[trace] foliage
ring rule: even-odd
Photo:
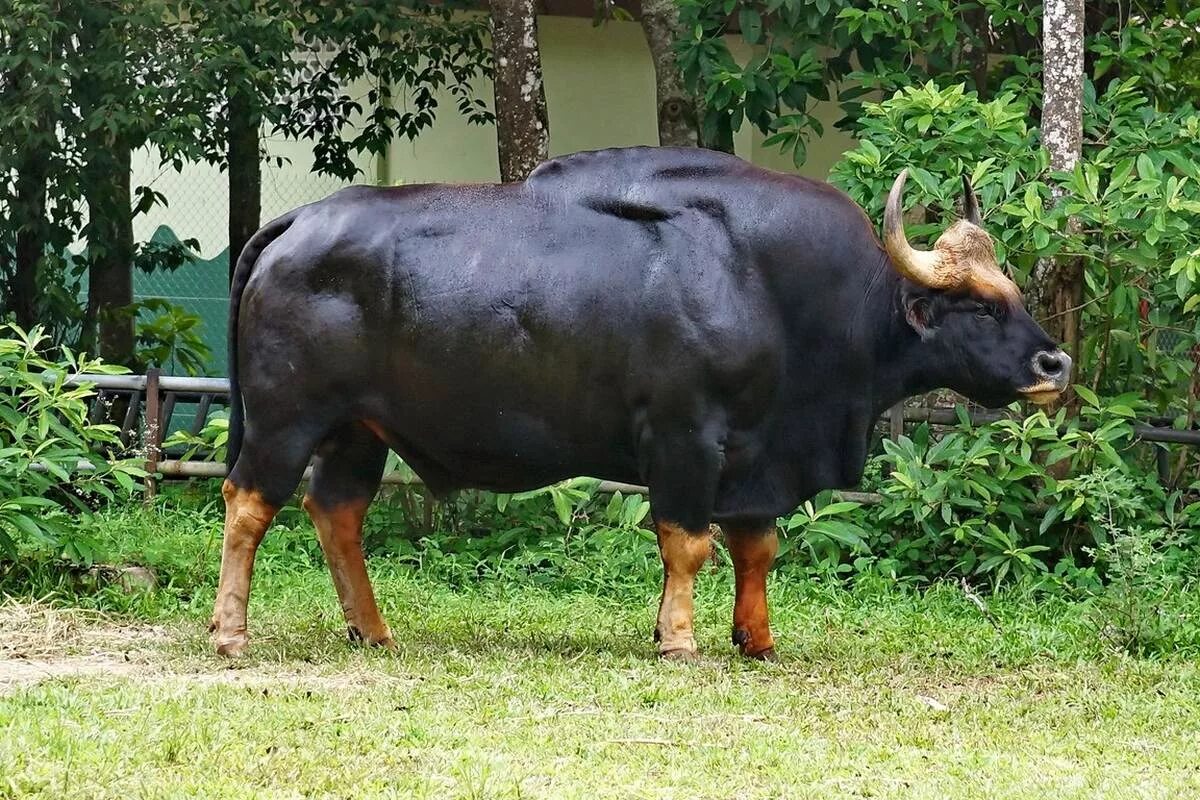
[[[1091,621],[1101,638],[1119,651],[1141,656],[1172,652],[1188,625],[1171,606],[1171,599],[1184,589],[1184,583],[1174,562],[1185,543],[1180,532],[1162,528],[1134,528],[1126,530],[1108,522],[1110,537],[1095,549],[1096,562],[1103,567],[1108,579],[1104,587],[1095,594]]]
[[[226,409],[209,415],[199,434],[193,434],[189,431],[177,430],[164,440],[163,449],[182,449],[178,457],[184,460],[195,460],[225,462],[228,442],[229,415]]]
[[[491,122],[492,114],[472,90],[472,82],[490,72],[490,50],[486,45],[487,19],[480,15],[462,15],[463,2],[436,3],[414,0],[399,4],[386,0],[323,2],[319,0],[189,0],[185,5],[190,23],[183,32],[191,62],[200,67],[187,74],[183,102],[199,118],[215,117],[219,123],[202,131],[202,158],[224,165],[232,99],[239,98],[253,115],[281,135],[313,143],[314,171],[351,179],[360,173],[352,155],[383,152],[397,136],[413,138],[433,124],[438,106],[436,91],[446,89],[455,100],[458,111],[474,124]],[[405,103],[395,102],[405,89],[409,95]],[[307,54],[297,59],[296,50]]]
[[[754,125],[800,165],[806,158],[806,139],[824,132],[814,112],[815,102],[837,98],[846,114],[838,125],[854,130],[861,116],[863,95],[873,90],[888,96],[903,88],[932,81],[941,85],[964,83],[986,99],[1013,78],[1032,99],[1040,95],[1041,3],[1006,0],[816,0],[680,0],[681,35],[676,45],[685,80],[704,99],[703,138],[710,144],[728,144],[744,121]],[[1127,4],[1107,1],[1087,4],[1087,65],[1094,79],[1139,77],[1154,88],[1159,107],[1169,109],[1200,98],[1195,66],[1200,54],[1200,12],[1174,3],[1148,3],[1134,10]],[[727,37],[734,18],[746,47],[744,59],[736,58]]]
[[[140,373],[151,367],[160,367],[172,374],[198,375],[203,371],[211,353],[200,336],[201,317],[167,301],[149,297],[119,311],[134,316],[136,327],[136,368]]]
[[[1079,415],[1069,417],[1064,408],[1051,418],[1042,411],[972,427],[960,407],[960,426],[936,436],[924,423],[909,436],[883,441],[884,453],[874,458],[869,471],[879,474],[873,486],[882,496],[882,502],[873,506],[831,501],[826,495],[780,521],[783,532],[806,543],[816,535],[821,547],[781,549],[783,568],[826,575],[881,575],[892,580],[927,582],[954,575],[989,582],[993,587],[1011,581],[1048,590],[1087,594],[1101,589],[1101,578],[1122,581],[1120,573],[1109,577],[1114,541],[1149,530],[1173,544],[1168,569],[1179,580],[1200,577],[1200,562],[1190,554],[1200,547],[1200,499],[1193,495],[1165,491],[1137,451],[1132,421],[1136,401],[1128,397],[1104,404],[1089,394]]]
[[[796,512],[780,520],[780,529],[784,535],[776,557],[787,563],[794,548],[802,546],[809,562],[820,572],[831,576],[851,572],[851,564],[844,563],[843,555],[851,556],[868,553],[870,548],[866,541],[870,535],[859,525],[849,519],[850,515],[861,510],[862,504],[855,502],[839,501],[823,503],[810,500],[805,502]]]
[[[562,580],[564,572],[580,585],[592,585],[591,577],[570,567],[583,553],[608,559],[632,579],[639,580],[659,569],[654,534],[642,526],[650,512],[648,500],[638,494],[600,494],[598,481],[581,477],[522,494],[463,493],[438,505],[434,532],[418,521],[403,489],[372,510],[364,529],[364,545],[368,552],[397,556],[409,563],[455,565],[455,571],[467,581],[484,574],[521,574],[536,582]],[[426,494],[421,502],[433,502]]]
[[[91,504],[98,500],[128,499],[136,490],[135,479],[144,474],[131,460],[119,458],[119,431],[111,425],[94,423],[88,419],[88,399],[94,395],[89,386],[67,386],[64,381],[72,373],[116,374],[123,370],[65,351],[61,363],[48,362],[37,355],[46,335],[38,329],[28,333],[4,325],[0,328],[0,416],[0,555],[15,558],[19,545],[47,548],[72,561],[90,562],[92,553],[86,526]]]

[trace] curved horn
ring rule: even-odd
[[[901,275],[918,284],[935,289],[948,289],[953,277],[940,268],[943,260],[942,254],[932,251],[918,250],[910,246],[904,233],[902,197],[907,175],[907,168],[899,173],[889,194],[884,215],[884,240],[885,248],[895,268]]]
[[[978,199],[973,190],[969,177],[965,173],[962,175],[963,193],[963,210],[965,219],[975,225],[982,227],[982,223]]]

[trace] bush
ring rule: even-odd
[[[833,501],[828,494],[781,520],[781,530],[805,546],[780,548],[786,567],[827,575],[880,574],[894,580],[928,582],[953,574],[997,584],[1011,580],[1078,591],[1098,588],[1097,571],[1089,565],[1097,553],[1106,553],[1117,537],[1155,530],[1174,548],[1168,565],[1181,579],[1195,572],[1199,562],[1190,554],[1200,550],[1200,504],[1194,496],[1165,491],[1139,453],[1134,437],[1132,401],[1104,403],[1084,389],[1087,399],[1077,416],[1068,417],[1064,409],[1051,418],[1043,412],[973,427],[960,407],[960,425],[937,436],[924,423],[909,436],[883,442],[884,452],[868,462],[869,485],[883,496],[883,502],[873,506]],[[1112,560],[1100,556],[1096,562],[1103,577]]]
[[[1139,656],[1170,652],[1180,639],[1186,639],[1195,627],[1174,609],[1184,587],[1184,581],[1173,563],[1182,544],[1179,533],[1165,528],[1150,529],[1135,527],[1128,530],[1113,528],[1109,539],[1095,550],[1096,561],[1104,567],[1107,578],[1105,586],[1095,594],[1090,620],[1100,638],[1116,650]]]
[[[180,450],[179,458],[186,460],[196,460],[225,462],[228,447],[229,417],[229,410],[221,410],[210,415],[199,433],[195,434],[183,429],[177,430],[164,440],[162,448]]]
[[[137,491],[136,479],[145,475],[135,461],[120,457],[121,444],[117,427],[88,420],[88,399],[94,395],[90,386],[66,386],[66,376],[77,372],[115,374],[124,371],[64,350],[61,362],[46,361],[37,354],[47,340],[39,328],[28,333],[11,326],[0,326],[0,554],[15,559],[20,545],[52,550],[58,555],[74,561],[91,562],[92,550],[86,532],[92,503],[129,498]]]
[[[374,554],[387,554],[413,564],[443,572],[466,582],[487,575],[519,576],[522,581],[546,582],[583,588],[597,583],[588,565],[600,559],[635,583],[661,571],[654,534],[643,525],[649,516],[649,503],[642,495],[600,494],[596,479],[577,478],[529,492],[514,494],[463,492],[431,509],[432,530],[422,520],[427,494],[416,500],[409,486],[387,494],[373,506],[364,527],[364,548]]]

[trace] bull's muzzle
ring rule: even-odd
[[[1031,368],[1036,380],[1032,385],[1019,391],[1027,399],[1038,404],[1044,404],[1052,402],[1066,389],[1070,382],[1072,363],[1070,356],[1061,350],[1039,351],[1032,359]]]

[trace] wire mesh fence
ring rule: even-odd
[[[161,299],[201,318],[198,335],[210,353],[200,374],[211,377],[225,377],[228,373],[227,325],[229,304],[228,276],[230,259],[228,233],[229,196],[226,173],[205,164],[188,165],[180,172],[159,166],[155,153],[146,152],[135,166],[132,178],[133,186],[149,186],[166,197],[166,202],[135,218],[135,239],[165,244],[196,240],[195,257],[174,270],[136,271],[133,277],[134,300]],[[302,152],[293,152],[285,164],[264,163],[262,174],[262,219],[263,223],[294,208],[320,199],[347,185],[345,181],[311,172],[311,160]],[[164,435],[194,426],[198,405],[181,402],[170,420],[170,428]],[[267,140],[268,151],[280,154],[281,143]],[[179,372],[168,364],[158,365],[169,374]]]
[[[173,271],[138,272],[134,277],[135,301],[158,297],[202,318],[199,335],[210,352],[203,375],[224,377],[227,373],[226,329],[228,313],[228,214],[229,204],[227,178],[223,172],[206,164],[189,165],[181,172],[158,167],[153,154],[148,154],[134,170],[133,186],[148,185],[167,197],[167,205],[157,206],[135,220],[135,235],[139,240],[172,243],[194,239],[200,244],[195,258]],[[264,164],[262,184],[262,217],[264,222],[296,207],[323,198],[347,184],[342,180],[312,173],[301,159],[294,159],[281,166]]]

